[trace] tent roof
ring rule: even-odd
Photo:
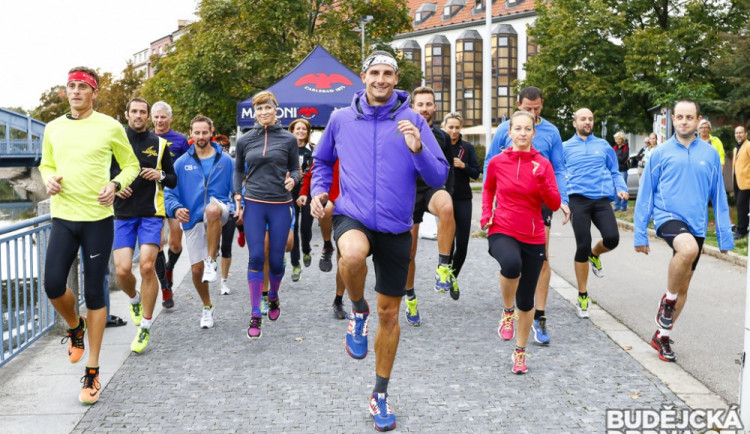
[[[314,127],[325,127],[331,114],[335,109],[349,106],[355,93],[364,88],[360,77],[325,50],[322,46],[318,45],[309,55],[284,77],[267,89],[273,92],[279,102],[277,117],[281,120],[283,125],[287,125],[296,118],[306,118]],[[252,97],[238,103],[238,124],[242,129],[252,126],[255,122],[252,110]]]

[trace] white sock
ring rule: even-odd
[[[222,278],[222,283],[225,284],[227,283],[228,278]]]
[[[670,330],[661,328],[659,328],[659,337],[665,336],[669,336]]]
[[[130,303],[134,305],[135,305],[141,302],[141,298],[140,293],[136,291],[136,295],[132,298],[130,299]]]
[[[666,294],[666,299],[672,301],[676,300],[678,296],[678,294],[672,294],[671,292],[667,291]]]
[[[151,319],[146,319],[144,316],[141,321],[140,328],[149,329],[152,324],[153,320],[153,318]]]

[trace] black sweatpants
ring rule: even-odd
[[[303,254],[308,254],[311,252],[312,226],[314,219],[310,213],[310,205],[308,202],[304,207],[300,208],[294,200],[293,202],[296,215],[294,229],[294,244],[291,253],[291,262],[293,266],[300,266],[300,240],[301,242],[301,249]]]

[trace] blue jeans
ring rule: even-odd
[[[625,211],[627,209],[628,201],[629,200],[624,200],[616,197],[615,201],[614,210],[621,210]],[[626,171],[622,171],[624,172],[620,172],[623,178],[626,185],[627,187],[628,172]]]

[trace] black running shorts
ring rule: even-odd
[[[690,234],[696,241],[698,245],[698,253],[692,265],[693,272],[696,268],[702,252],[702,249],[705,238],[696,236],[691,233],[688,226],[685,222],[678,220],[669,220],[664,223],[657,229],[656,233],[658,237],[664,239],[673,250],[673,257],[676,252],[673,246],[673,242],[675,237],[681,234],[686,233]]]
[[[334,239],[337,244],[341,235],[351,230],[361,231],[366,237],[370,246],[368,256],[372,254],[376,278],[375,291],[386,296],[401,297],[405,296],[405,287],[410,260],[411,246],[411,233],[408,231],[398,234],[374,231],[368,228],[358,221],[345,215],[333,215],[333,221]]]

